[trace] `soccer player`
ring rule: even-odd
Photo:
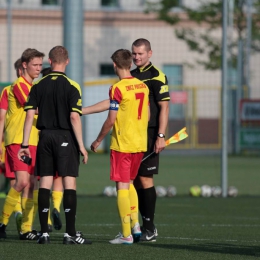
[[[22,141],[23,126],[25,119],[24,106],[31,88],[34,79],[38,78],[41,70],[44,54],[35,49],[28,48],[22,53],[21,60],[23,69],[22,76],[18,78],[12,86],[9,93],[8,100],[8,107],[5,124],[5,133],[6,157],[11,170],[15,172],[15,182],[8,193],[3,207],[0,228],[0,238],[6,238],[6,227],[9,221],[10,216],[22,193],[21,203],[22,202],[23,215],[20,236],[21,240],[37,240],[37,234],[32,231],[33,209],[34,205],[33,198],[34,170],[36,154],[36,150],[38,142],[38,129],[35,127],[37,118],[36,115],[33,119],[33,124],[31,137],[28,142],[28,146],[32,155],[32,161],[30,166],[18,159],[17,154],[20,148]]]
[[[6,152],[5,154],[4,135],[4,127],[6,115],[8,108],[8,96],[11,88],[11,84],[2,90],[0,101],[0,140],[3,140],[2,145],[0,148],[1,163],[4,174],[7,181],[9,180],[10,186],[11,187],[14,185],[15,181],[15,174],[10,169],[10,165],[5,160]],[[22,218],[21,197],[19,200],[16,205],[14,209],[15,217],[17,228],[19,234],[21,230]],[[22,65],[21,58],[20,58],[14,63],[14,67],[16,71],[17,78],[19,78],[22,74]]]
[[[165,135],[168,122],[169,110],[169,104],[170,98],[167,79],[165,74],[151,63],[150,60],[152,53],[150,42],[146,39],[140,38],[133,42],[132,49],[133,61],[137,68],[131,71],[131,75],[146,83],[150,91],[149,94],[149,98],[151,111],[151,115],[148,127],[148,149],[144,156],[144,157],[155,151],[155,153],[142,162],[139,169],[137,177],[134,182],[134,184],[138,194],[139,204],[139,209],[142,216],[143,223],[142,230],[142,235],[139,241],[143,241],[151,242],[156,241],[156,237],[158,234],[154,224],[154,219],[156,200],[156,193],[154,185],[153,176],[154,174],[158,174],[159,166],[159,154],[165,147]]]
[[[131,76],[130,71],[132,60],[131,52],[127,50],[121,49],[115,52],[111,57],[115,72],[119,76],[120,81],[112,86],[109,91],[110,105],[108,116],[102,127],[100,132],[96,139],[91,145],[91,150],[95,152],[101,142],[113,126],[110,148],[111,149],[110,158],[110,179],[116,182],[117,194],[117,205],[122,227],[122,232],[115,239],[108,241],[112,244],[133,244],[133,236],[140,237],[141,233],[138,217],[138,200],[136,191],[133,185],[133,181],[135,178],[144,153],[147,149],[147,130],[149,115],[148,87],[141,81]]]
[[[84,146],[82,135],[82,128],[80,116],[82,112],[81,89],[78,83],[68,78],[65,73],[65,69],[69,62],[68,51],[62,46],[56,46],[51,49],[49,53],[49,62],[52,68],[52,72],[37,82],[32,88],[27,102],[25,106],[26,117],[23,134],[23,139],[20,151],[18,153],[18,157],[21,161],[24,155],[31,157],[31,152],[28,147],[31,130],[33,123],[36,110],[39,109],[39,113],[37,123],[37,128],[41,130],[37,152],[37,173],[40,177],[40,185],[38,199],[38,210],[41,227],[41,235],[38,240],[38,244],[45,244],[50,243],[48,231],[48,215],[50,204],[50,192],[53,182],[53,177],[58,171],[58,175],[62,177],[64,189],[63,203],[66,221],[66,232],[63,239],[63,244],[91,244],[91,242],[85,238],[79,233],[77,234],[75,228],[75,222],[77,198],[76,193],[76,177],[78,176],[79,164],[79,158],[80,152],[83,156],[83,163],[86,164],[88,159],[88,154]]]
[[[165,74],[151,63],[150,59],[152,56],[151,43],[146,39],[141,38],[136,40],[132,45],[132,51],[133,61],[137,68],[131,71],[131,75],[144,82],[149,87],[149,96],[151,116],[148,127],[148,148],[144,156],[145,157],[154,151],[154,154],[141,163],[137,177],[134,182],[134,185],[138,194],[139,206],[139,210],[142,216],[143,223],[142,230],[142,235],[139,241],[148,242],[155,242],[158,235],[157,229],[155,228],[154,219],[156,200],[156,191],[154,185],[153,175],[158,174],[159,168],[159,154],[165,147],[165,135],[168,122],[170,94],[169,94],[167,78]],[[109,100],[105,100],[88,107],[83,107],[82,110],[83,115],[101,112],[109,108]]]

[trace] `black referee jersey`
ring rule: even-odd
[[[57,129],[72,130],[70,119],[70,112],[76,112],[82,115],[82,110],[81,89],[79,84],[67,77],[65,73],[54,71],[44,77],[34,84],[31,90],[24,108],[25,112],[30,109],[38,109],[38,117],[36,127],[40,130],[46,129],[53,130]]]
[[[150,120],[148,126],[149,127],[158,127],[159,125],[159,107],[157,102],[160,101],[169,101],[170,99],[168,84],[167,78],[165,74],[151,63],[145,67],[141,69],[137,68],[131,71],[132,76],[137,78],[142,81],[148,86],[149,90],[150,114]]]

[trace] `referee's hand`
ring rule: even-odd
[[[88,153],[86,149],[84,148],[86,147],[81,147],[80,150],[80,152],[83,157],[82,162],[84,163],[82,164],[87,164],[88,158]]]

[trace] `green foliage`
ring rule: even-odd
[[[147,1],[147,8],[146,12],[156,12],[158,15],[158,19],[166,22],[174,27],[176,37],[186,43],[190,50],[199,54],[204,54],[195,60],[196,63],[201,65],[208,70],[216,70],[221,68],[221,35],[222,13],[222,0],[198,0],[200,5],[195,9],[191,8],[188,6],[181,6],[181,12],[173,9],[178,6],[179,0],[162,0],[157,3]],[[229,50],[229,60],[231,67],[236,68],[237,58],[237,48],[239,39],[246,41],[247,33],[246,0],[234,0],[233,25],[234,35],[233,39],[230,39],[228,48]],[[252,39],[251,48],[253,52],[260,52],[260,0],[257,0],[253,2],[252,29]],[[195,24],[194,29],[188,28],[184,23],[188,21]]]

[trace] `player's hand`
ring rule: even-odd
[[[18,159],[21,161],[23,161],[22,156],[27,156],[31,158],[31,156],[29,148],[21,148],[18,152]]]
[[[84,148],[86,147],[81,147],[80,150],[80,152],[83,157],[82,162],[84,163],[82,164],[87,164],[88,160],[88,153],[86,149]]]
[[[90,147],[93,152],[97,152],[97,150],[95,149],[97,149],[101,142],[100,142],[96,140],[91,144],[91,146]]]
[[[163,149],[164,151],[165,145],[166,147],[165,143],[165,139],[163,138],[157,137],[157,140],[156,140],[154,149],[155,153],[160,153]]]

